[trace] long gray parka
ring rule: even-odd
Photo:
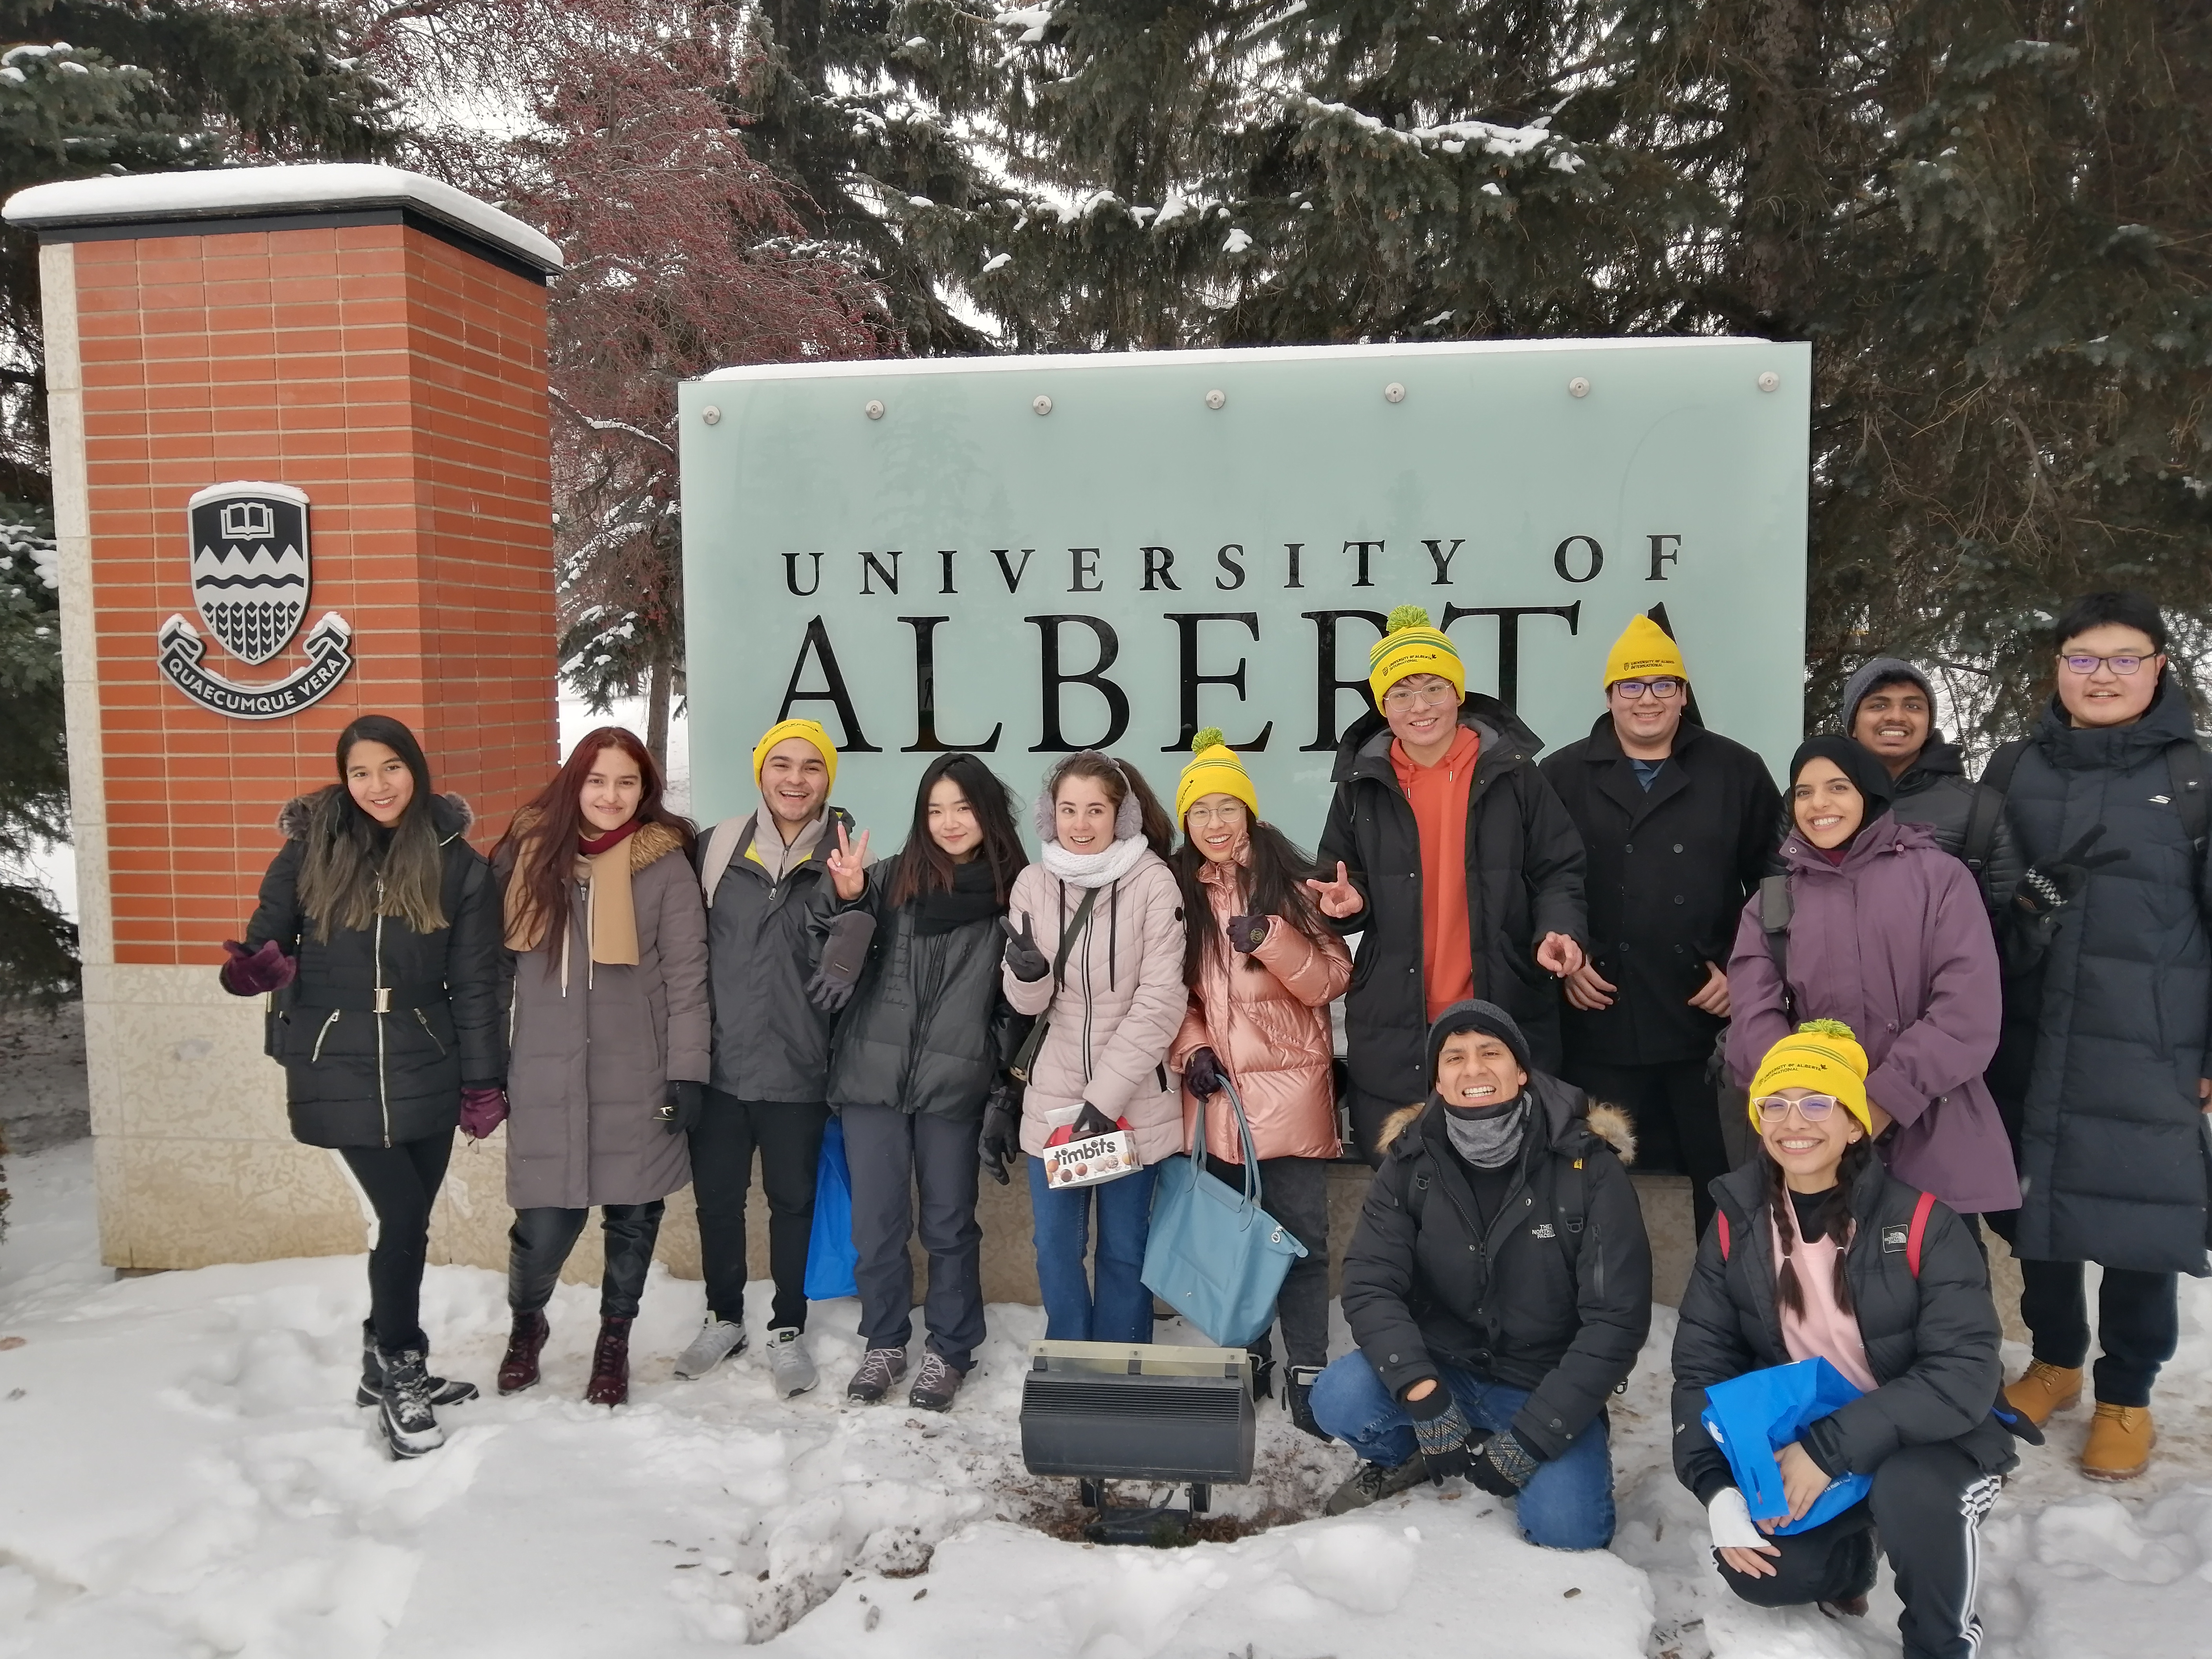
[[[690,1180],[686,1136],[671,1132],[658,1115],[672,1079],[702,1082],[708,1077],[709,1018],[705,911],[699,886],[678,832],[657,823],[640,828],[628,841],[639,959],[636,966],[592,963],[582,883],[572,883],[565,980],[559,942],[550,937],[532,951],[502,951],[503,1001],[510,1014],[507,1196],[515,1209],[644,1203],[664,1197]],[[502,891],[511,871],[499,869]]]

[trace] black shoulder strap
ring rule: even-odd
[[[1054,982],[1056,988],[1064,988],[1066,966],[1074,942],[1085,929],[1099,890],[1094,887],[1085,890],[1072,919],[1065,919],[1053,966]],[[1060,903],[1065,918],[1065,883],[1062,883]]]
[[[1784,1016],[1794,1029],[1796,1023],[1795,996],[1789,981],[1789,930],[1794,909],[1787,874],[1762,877],[1759,894],[1760,923],[1766,947],[1782,982]]]
[[[2020,760],[2027,745],[2027,739],[2014,739],[1999,747],[1974,790],[1960,855],[1978,879],[1984,873],[2005,805],[2005,797]]]
[[[2202,747],[2192,738],[2181,738],[2166,745],[2166,758],[2176,805],[2192,848],[2201,860],[2206,850],[2209,824],[2212,824],[2212,791],[2208,791],[2206,756]]]

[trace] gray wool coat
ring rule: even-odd
[[[690,1180],[686,1136],[671,1133],[658,1115],[672,1079],[704,1082],[709,1075],[710,1018],[707,985],[706,919],[702,893],[678,836],[666,826],[649,824],[630,837],[632,892],[641,959],[635,967],[591,963],[580,884],[571,884],[568,965],[564,994],[558,950],[550,940],[532,951],[502,953],[511,1054],[508,1073],[507,1198],[515,1209],[642,1203],[665,1197]]]

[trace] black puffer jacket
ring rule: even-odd
[[[1704,1059],[1725,1022],[1688,1005],[1708,980],[1707,963],[1725,969],[1744,903],[1757,885],[1775,847],[1782,801],[1763,760],[1755,751],[1686,720],[1679,729],[1672,753],[1648,791],[1640,786],[1609,714],[1599,717],[1589,735],[1547,757],[1540,767],[1581,833],[1588,854],[1587,892],[1593,966],[1619,989],[1612,1006],[1591,1013],[1569,1007],[1565,1013],[1566,1048],[1578,1061],[1611,1066],[1638,1066]]]
[[[1650,1251],[1639,1205],[1616,1146],[1632,1158],[1633,1143],[1626,1117],[1611,1107],[1591,1108],[1580,1091],[1541,1073],[1529,1074],[1534,1108],[1514,1181],[1492,1225],[1481,1230],[1463,1164],[1450,1147],[1437,1099],[1398,1114],[1342,1267],[1341,1304],[1355,1340],[1394,1397],[1447,1364],[1532,1393],[1511,1426],[1516,1436],[1542,1457],[1556,1456],[1596,1419],[1635,1363],[1650,1322]],[[1577,1242],[1570,1227],[1578,1186],[1583,1226]]]
[[[1909,1267],[1910,1226],[1920,1194],[1870,1158],[1850,1194],[1855,1227],[1846,1266],[1863,1341],[1878,1389],[1809,1426],[1800,1443],[1832,1477],[1870,1472],[1901,1447],[1953,1440],[1987,1473],[2002,1473],[2015,1462],[2012,1435],[1990,1413],[2003,1379],[1999,1351],[2001,1328],[1981,1251],[1965,1223],[1939,1202],[1927,1217],[1917,1279]],[[1673,1356],[1674,1458],[1678,1477],[1703,1503],[1734,1480],[1727,1458],[1701,1424],[1707,1388],[1749,1372],[1791,1363],[1777,1312],[1767,1162],[1763,1156],[1711,1184],[1720,1213],[1705,1236],[1680,1308]],[[1727,1220],[1731,1248],[1723,1258],[1720,1218]]]
[[[1524,1031],[1537,1068],[1556,1072],[1561,1064],[1558,982],[1534,961],[1534,947],[1547,933],[1559,932],[1586,944],[1583,843],[1565,807],[1533,762],[1542,743],[1510,710],[1492,697],[1468,695],[1459,720],[1478,732],[1481,747],[1470,783],[1465,858],[1475,996],[1504,1007]],[[1362,911],[1335,924],[1340,933],[1361,935],[1345,1006],[1348,1065],[1352,1089],[1393,1109],[1426,1096],[1428,1016],[1424,980],[1422,867],[1416,819],[1395,775],[1387,722],[1372,711],[1352,725],[1339,749],[1334,773],[1335,793],[1320,844],[1317,863],[1331,877],[1340,860],[1365,902]]]
[[[2083,894],[2033,939],[2042,956],[2036,970],[2008,981],[2005,1032],[1990,1077],[2019,1133],[2022,1197],[2014,1248],[2022,1257],[2204,1275],[2209,1182],[2197,1080],[2207,1074],[2212,1025],[2212,882],[2206,859],[2191,847],[2176,802],[2166,749],[2194,735],[2185,699],[2170,676],[2143,718],[2130,726],[2075,730],[2056,700],[2041,719],[2013,775],[2007,807],[2026,860],[2047,864],[2097,825],[2106,829],[2096,851],[2126,850],[2129,858],[2094,870]]]
[[[277,998],[270,1023],[270,1050],[285,1065],[291,1132],[304,1144],[326,1147],[392,1146],[453,1131],[458,1124],[461,1086],[501,1082],[506,1067],[496,1012],[501,924],[490,867],[465,838],[472,817],[460,797],[445,794],[432,802],[433,821],[444,845],[441,904],[448,925],[431,933],[416,933],[403,919],[386,917],[368,929],[333,928],[324,941],[301,909],[296,888],[315,796],[295,798],[279,817],[286,842],[264,876],[244,941],[251,950],[273,939],[299,962],[295,982]]]
[[[878,921],[866,964],[832,1040],[828,1099],[833,1106],[865,1103],[963,1121],[980,1120],[986,1095],[1012,1057],[1011,1040],[1018,1019],[1002,995],[1000,969],[1005,937],[994,915],[939,933],[919,932],[917,904],[890,905],[887,891],[897,863],[894,859],[870,867],[864,894],[851,902],[840,900],[829,880],[821,882],[811,903],[817,953],[837,917],[851,910],[866,908]]]
[[[1959,747],[1943,741],[1940,732],[1933,731],[1916,763],[1897,779],[1893,813],[1899,822],[1926,824],[1934,833],[1938,847],[1954,857],[1965,857],[1965,842],[1974,802],[1985,786],[1966,780]],[[2008,904],[2027,868],[2015,833],[2002,810],[1996,816],[1984,867],[1978,872],[1986,907],[1996,915]]]

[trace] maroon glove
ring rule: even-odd
[[[230,994],[242,997],[264,994],[291,985],[297,973],[297,961],[283,953],[277,941],[271,939],[251,953],[237,940],[227,940],[222,943],[228,957],[220,970],[221,983]]]
[[[1226,938],[1234,951],[1247,954],[1255,951],[1267,937],[1272,918],[1267,915],[1239,915],[1230,917],[1225,927]]]
[[[507,1119],[509,1109],[504,1089],[496,1085],[464,1087],[461,1092],[460,1127],[464,1133],[475,1141],[483,1139]]]

